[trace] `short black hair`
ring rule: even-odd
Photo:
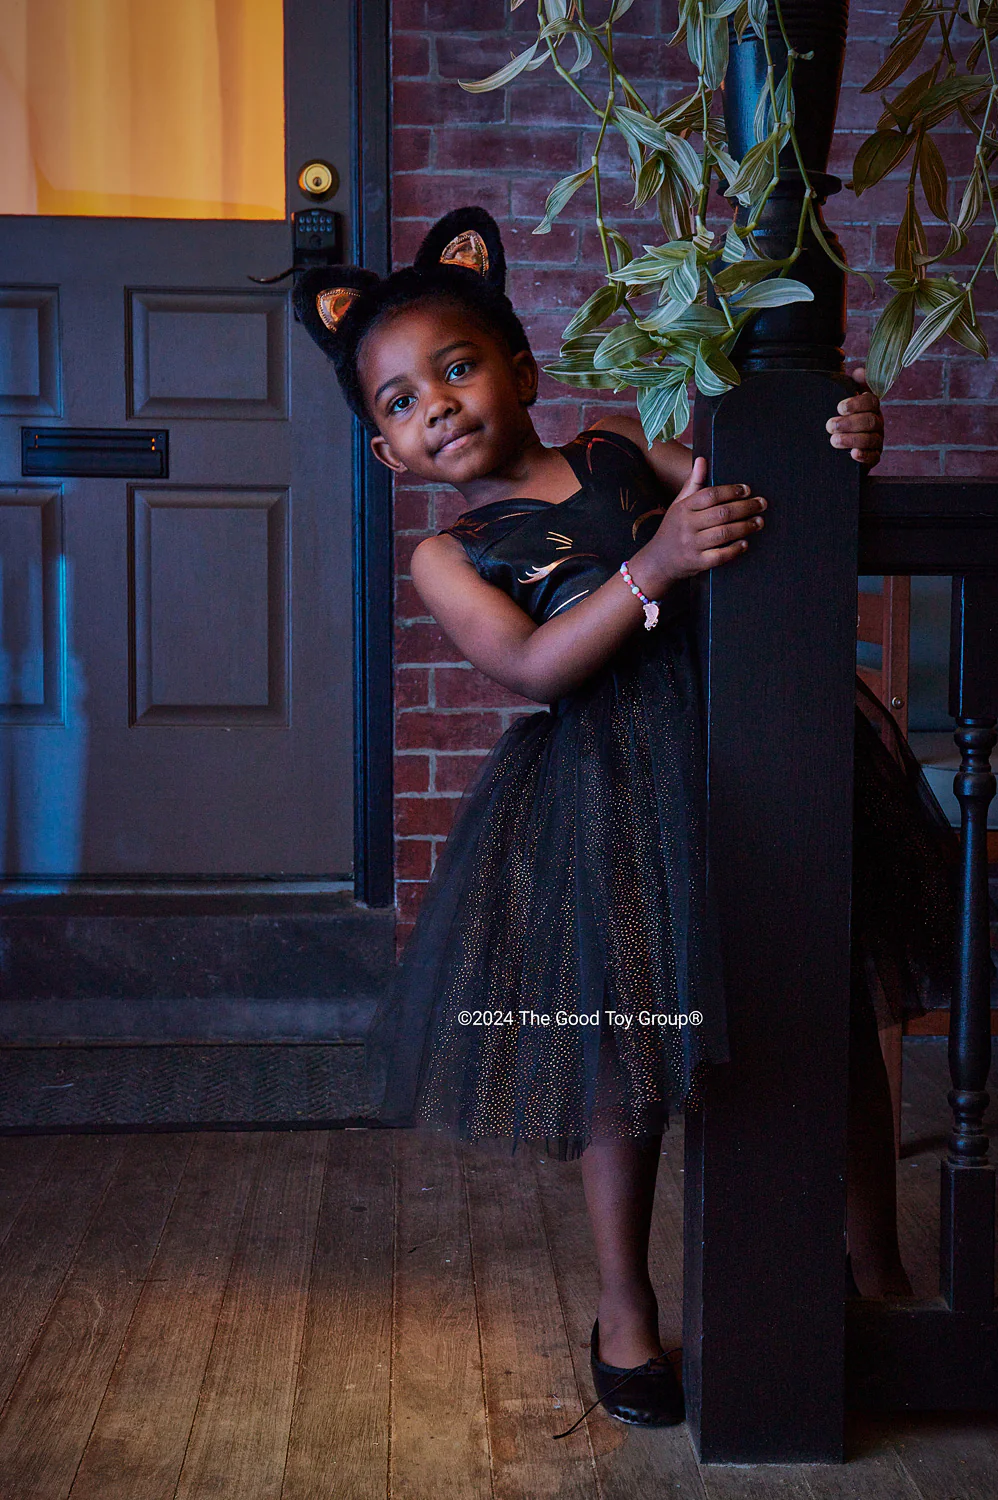
[[[295,282],[294,301],[297,318],[331,360],[348,406],[372,434],[379,429],[363,398],[356,367],[362,339],[394,311],[426,301],[447,301],[462,307],[507,346],[511,356],[530,349],[528,337],[505,292],[505,261],[497,224],[485,210],[474,206],[453,211],[435,224],[424,239],[412,265],[398,269],[383,279],[359,267],[338,267],[305,271]],[[458,242],[471,236],[481,269],[471,269],[468,263],[441,262],[441,256]],[[320,310],[341,292],[343,308],[331,324]]]

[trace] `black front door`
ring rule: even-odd
[[[7,140],[0,237],[0,872],[9,884],[103,878],[348,878],[352,872],[351,433],[327,362],[292,321],[288,280],[266,288],[250,282],[291,265],[291,211],[320,207],[347,215],[351,174],[350,5],[338,0],[207,0],[198,8],[131,4],[108,7],[131,34],[103,34],[93,20],[102,7],[0,0],[0,87],[8,87],[4,119],[22,107],[22,130]],[[340,176],[340,191],[316,200],[298,182],[308,162],[328,163]]]

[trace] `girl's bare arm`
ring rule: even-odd
[[[539,626],[502,590],[482,580],[458,539],[442,533],[422,540],[413,553],[411,568],[414,585],[425,605],[465,659],[495,681],[534,702],[550,703],[577,687],[605,663],[644,620],[643,608],[618,572],[578,603]],[[701,487],[707,466],[699,458],[683,489],[669,507],[653,538],[631,555],[630,570],[637,585],[651,598],[661,599],[681,579],[731,560],[748,547],[747,537],[762,526],[763,498],[750,496],[747,485]]]

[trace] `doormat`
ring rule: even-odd
[[[0,1134],[127,1129],[332,1127],[369,1122],[374,1109],[370,1083],[364,1077],[362,1044],[321,1045],[107,1046],[98,1047],[0,1048]]]

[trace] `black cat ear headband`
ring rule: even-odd
[[[422,242],[412,265],[399,269],[383,279],[360,267],[315,268],[302,274],[294,287],[294,304],[299,321],[332,362],[349,405],[370,430],[376,427],[364,404],[357,377],[356,361],[360,342],[373,323],[388,310],[434,294],[452,296],[476,312],[505,337],[513,353],[529,348],[526,335],[505,293],[506,265],[498,224],[482,207],[470,206],[452,211],[433,225]]]

